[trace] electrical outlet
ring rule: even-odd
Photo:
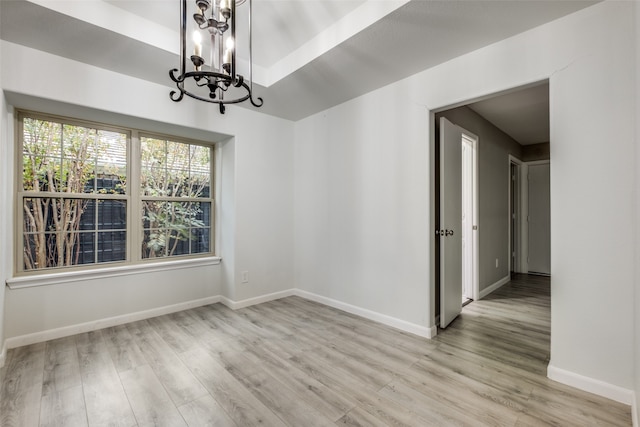
[[[241,274],[241,282],[244,283],[248,283],[249,281],[249,272],[247,271],[242,271]]]
[[[495,267],[498,268],[499,266],[499,260],[500,259],[496,258],[495,263]]]

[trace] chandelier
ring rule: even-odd
[[[171,91],[170,96],[173,101],[178,102],[186,95],[198,100],[219,104],[220,113],[224,114],[226,104],[240,103],[248,100],[256,107],[262,106],[263,100],[259,97],[254,101],[252,75],[253,68],[252,59],[252,0],[248,0],[248,47],[249,55],[248,80],[238,73],[236,26],[236,7],[242,5],[246,0],[195,0],[195,6],[191,11],[193,19],[188,19],[187,0],[181,0],[180,57],[180,69],[175,68],[169,71],[170,78],[174,81],[179,92]],[[187,57],[189,57],[191,70],[187,71]],[[188,42],[187,37],[189,33],[193,34],[193,40]]]

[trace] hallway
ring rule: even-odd
[[[431,354],[433,361],[449,369],[448,379],[465,385],[461,390],[460,399],[476,396],[490,399],[500,404],[523,412],[516,425],[631,425],[630,407],[555,382],[545,377],[550,351],[550,277],[516,274],[510,282],[481,300],[472,302],[463,308],[462,313],[446,330],[440,332],[434,340],[440,342],[439,351]]]

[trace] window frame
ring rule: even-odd
[[[209,148],[209,197],[155,196],[144,195],[140,190],[141,186],[142,161],[137,162],[136,167],[140,168],[135,172],[136,188],[137,194],[134,201],[134,206],[136,212],[140,212],[140,220],[142,217],[142,209],[144,201],[190,202],[199,202],[210,203],[209,227],[209,239],[210,251],[206,254],[215,254],[215,248],[214,234],[215,226],[215,192],[216,188],[215,171],[215,147],[201,142],[155,133],[141,131],[136,134],[137,141],[136,148],[141,150],[142,144],[142,138],[147,138],[165,140],[165,142],[174,142]],[[140,239],[136,247],[139,252],[138,255],[142,262],[151,262],[154,260],[163,260],[180,259],[184,257],[196,257],[201,254],[190,254],[159,257],[142,257],[141,249],[144,238],[144,228],[141,223],[137,223],[139,228],[136,234]],[[137,155],[141,160],[141,152],[139,151]]]
[[[48,277],[59,275],[91,274],[92,270],[102,273],[111,269],[115,271],[131,269],[137,271],[145,265],[166,264],[174,263],[180,265],[211,261],[219,262],[219,258],[216,254],[216,196],[218,184],[216,173],[216,152],[217,143],[197,140],[171,135],[144,131],[133,128],[20,109],[15,109],[14,143],[16,148],[13,161],[16,168],[15,181],[13,187],[15,204],[14,209],[14,276],[27,278],[34,277]],[[142,221],[142,201],[145,197],[140,190],[142,166],[141,151],[141,137],[157,138],[174,142],[205,147],[209,149],[209,198],[197,198],[199,202],[209,202],[211,207],[209,214],[209,251],[200,253],[147,258],[142,257],[143,228]],[[124,194],[79,193],[53,192],[37,192],[24,190],[23,172],[24,118],[54,122],[63,125],[87,127],[99,131],[119,132],[126,135],[126,190]],[[112,199],[126,201],[126,254],[123,260],[34,269],[25,269],[23,254],[25,232],[24,228],[25,214],[23,208],[23,200],[32,197],[49,197],[61,199],[82,199],[97,200]],[[175,197],[176,201],[192,201],[196,198]],[[94,253],[98,252],[97,241]],[[99,229],[96,223],[94,232]]]

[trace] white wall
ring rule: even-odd
[[[410,322],[420,326],[428,326],[428,311],[424,307],[428,303],[429,257],[428,245],[429,177],[424,165],[428,158],[428,110],[422,106],[407,102],[408,93],[385,88],[296,123],[295,170],[295,284],[303,290]]]
[[[604,2],[564,18],[458,58],[394,84],[296,123],[295,172],[295,281],[299,288],[428,327],[433,320],[428,265],[431,254],[428,249],[433,230],[428,229],[429,215],[429,117],[425,108],[438,109],[529,83],[550,79],[551,130],[552,291],[551,366],[555,373],[567,373],[590,384],[605,384],[603,393],[620,394],[628,401],[633,387],[633,345],[634,235],[628,231],[635,229],[634,204],[634,136],[632,88],[634,71],[633,18],[631,2]]]
[[[256,114],[240,125],[242,134],[236,137],[236,166],[235,170],[236,200],[236,249],[235,262],[236,293],[233,300],[240,301],[292,288],[293,284],[293,266],[291,262],[293,255],[293,124],[287,121],[279,120],[260,114]],[[241,283],[241,271],[249,271],[249,283]]]
[[[202,103],[188,99],[180,103],[169,101],[170,87],[161,86],[3,41],[1,47],[1,85],[8,102],[17,107],[122,125],[220,143],[218,150],[221,185],[218,189],[219,206],[217,211],[220,264],[165,272],[6,290],[5,339],[61,328],[219,295],[235,301],[290,289],[292,285],[292,187],[293,123],[237,107],[229,107],[224,117],[219,114],[215,105],[202,109]],[[13,135],[4,135],[1,140],[0,169],[4,177],[13,166],[13,156],[3,154],[14,146]],[[250,284],[241,284],[239,271],[250,270]],[[12,218],[11,203],[5,203],[1,219]],[[41,68],[32,64],[46,64],[48,79],[41,79]],[[13,228],[5,225],[4,231],[11,237]],[[14,194],[11,186],[1,194]],[[11,181],[3,179],[2,186]]]
[[[633,229],[635,223],[633,178],[635,169],[633,123],[633,27],[632,2],[610,2],[585,10],[585,23],[574,28],[581,36],[580,43],[572,36],[566,38],[578,46],[566,68],[554,71],[551,80],[551,230],[552,312],[551,367],[598,379],[625,389],[633,389],[633,348],[632,343],[634,271],[634,235],[625,231]],[[603,15],[595,14],[602,9]]]

